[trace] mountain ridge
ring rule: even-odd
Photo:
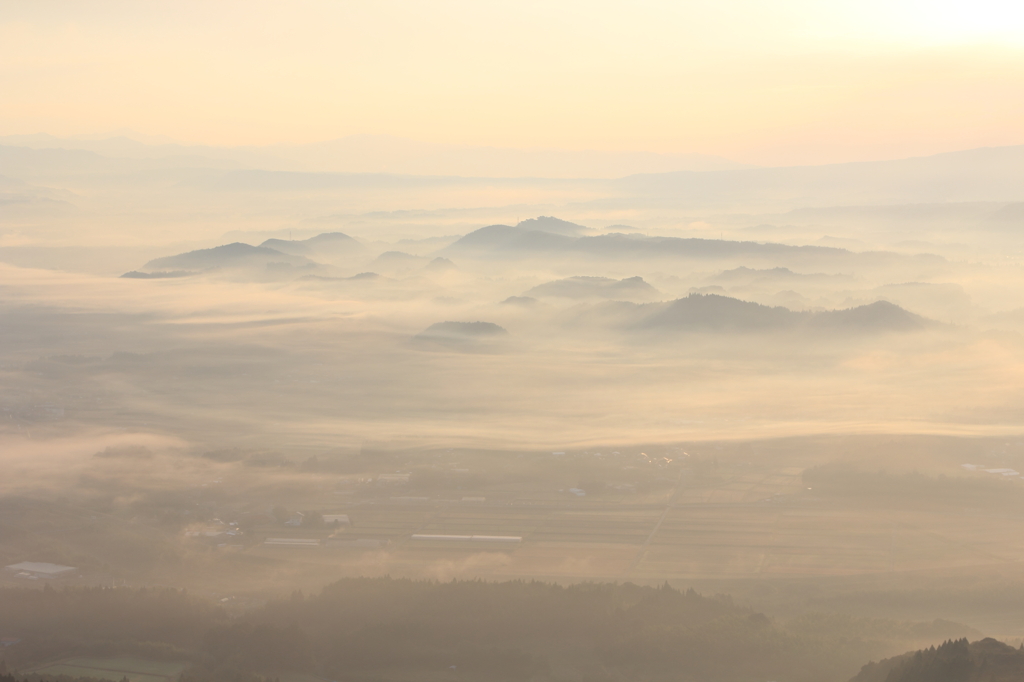
[[[142,266],[144,270],[172,269],[177,270],[207,270],[223,267],[249,267],[273,262],[294,265],[310,265],[314,262],[303,256],[290,255],[264,246],[254,246],[238,242],[205,249],[200,249],[180,254],[154,259]]]
[[[939,323],[915,314],[887,301],[879,300],[869,304],[843,309],[816,311],[794,311],[781,306],[769,306],[718,294],[693,293],[685,297],[662,303],[634,304],[633,308],[623,307],[631,304],[621,303],[616,311],[624,329],[635,332],[686,333],[771,333],[802,332],[823,334],[908,332],[939,327]]]

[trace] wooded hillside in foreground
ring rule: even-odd
[[[569,673],[591,679],[753,680],[778,679],[821,682],[847,680],[864,662],[910,648],[908,642],[941,641],[969,630],[949,622],[911,624],[828,615],[808,615],[784,624],[735,604],[727,596],[706,597],[695,592],[621,584],[584,584],[567,587],[537,582],[424,582],[385,578],[357,578],[338,581],[314,596],[295,595],[234,616],[213,602],[171,589],[0,589],[0,630],[23,639],[6,652],[9,670],[27,670],[31,665],[67,656],[123,654],[191,663],[183,678],[189,681],[244,679],[295,670],[334,679],[448,679],[539,680],[563,678]]]
[[[1016,649],[989,637],[973,643],[963,639],[945,641],[939,646],[906,654],[866,665],[851,682],[1015,682],[1024,679],[1024,648]]]

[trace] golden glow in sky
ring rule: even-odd
[[[445,0],[394,2],[49,2],[34,0],[0,5],[0,133],[93,134],[123,128],[188,142],[222,145],[314,142],[356,134],[384,134],[452,144],[717,154],[745,162],[766,164],[811,163],[910,156],[973,147],[1024,144],[1024,2],[723,0],[692,2],[514,2]]]

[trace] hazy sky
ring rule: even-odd
[[[219,2],[61,2],[3,0],[0,4],[0,133],[94,134],[124,128],[183,141],[221,145],[313,142],[355,134],[387,134],[434,142],[498,146],[709,153],[753,163],[782,164],[900,157],[981,146],[1024,144],[1024,3],[1001,0],[734,0],[619,2],[502,0]]]

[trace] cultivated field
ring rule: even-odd
[[[672,580],[680,584],[706,579],[859,576],[1006,564],[1024,559],[1024,537],[1017,533],[1024,509],[1013,500],[1024,497],[1022,481],[998,481],[988,474],[965,475],[958,462],[977,453],[956,451],[939,454],[930,476],[949,476],[950,485],[982,483],[1000,486],[1017,497],[994,500],[950,497],[921,501],[917,489],[901,490],[900,471],[917,471],[916,446],[884,446],[903,453],[888,460],[894,491],[876,499],[873,490],[853,488],[843,493],[816,490],[804,480],[805,469],[833,458],[801,442],[752,455],[738,446],[726,447],[701,461],[671,471],[672,484],[645,494],[551,495],[520,491],[475,489],[472,504],[452,499],[397,496],[341,503],[324,494],[314,502],[348,514],[353,524],[336,532],[339,537],[386,539],[387,549],[299,549],[253,546],[245,553],[279,561],[317,564],[345,572],[349,566],[395,574],[521,578],[628,580],[644,583]],[[441,540],[414,540],[413,534],[521,536],[523,542],[504,546]],[[297,537],[325,537],[329,532],[299,528],[283,530]],[[872,459],[856,460],[873,468]]]
[[[126,677],[131,682],[171,682],[177,678],[187,665],[181,662],[155,661],[132,657],[94,658],[81,657],[66,659],[38,666],[27,672],[56,676],[61,675],[72,677],[86,677],[111,680],[119,682]]]

